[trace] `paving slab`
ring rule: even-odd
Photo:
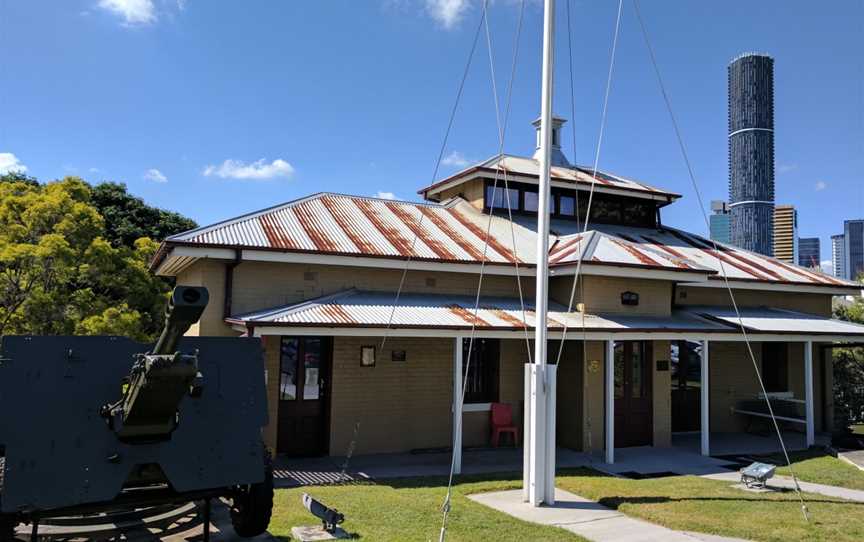
[[[692,542],[696,541],[715,542],[747,542],[738,539],[671,530],[667,528],[644,521],[628,517],[622,513],[564,490],[555,489],[556,505],[550,506],[532,507],[522,501],[522,490],[513,490],[474,494],[468,497],[474,501],[522,520],[539,524],[559,527],[596,542]]]

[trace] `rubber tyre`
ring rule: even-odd
[[[269,525],[272,513],[274,493],[272,461],[269,454],[265,452],[265,478],[263,482],[239,488],[233,499],[233,505],[231,509],[231,518],[233,527],[237,535],[244,538],[249,538],[257,536],[265,532]]]

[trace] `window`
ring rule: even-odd
[[[475,339],[471,348],[470,365],[468,361],[469,357],[468,353],[470,340],[463,340],[463,384],[465,388],[465,403],[489,403],[498,401],[499,343],[498,339]]]
[[[281,344],[280,369],[280,400],[287,401],[292,401],[297,399],[297,388],[299,344],[298,339],[294,338],[283,338]]]
[[[655,227],[657,218],[657,208],[655,202],[626,197],[603,194],[595,194],[592,204],[590,219],[592,223],[618,224],[642,227]],[[487,179],[484,196],[484,206],[487,211],[506,212],[509,197],[510,209],[517,214],[536,214],[539,207],[539,196],[536,185],[524,183],[510,182],[507,189],[500,185],[494,188],[492,181]],[[549,213],[558,218],[584,220],[587,206],[587,194],[577,203],[577,196],[573,189],[553,187],[550,194],[549,203]]]
[[[519,190],[512,188],[506,189],[501,186],[496,187],[488,185],[485,192],[485,204],[486,208],[502,209],[506,210],[509,203],[510,209],[519,210]]]
[[[559,209],[558,214],[565,216],[571,217],[575,216],[575,198],[571,196],[567,196],[561,195],[559,198]]]
[[[280,380],[279,397],[281,401],[316,400],[321,397],[321,387],[323,383],[322,372],[325,358],[328,354],[329,342],[319,337],[283,337],[281,341],[280,354]]]
[[[789,390],[788,379],[788,345],[785,343],[772,343],[763,343],[762,354],[762,378],[767,392],[784,392]]]
[[[690,341],[677,341],[672,343],[671,352],[672,389],[676,390],[699,389],[701,385],[701,343]]]

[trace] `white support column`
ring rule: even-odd
[[[608,465],[614,463],[614,341],[609,340],[605,342],[606,349],[605,358],[604,388],[605,416],[605,461]]]
[[[701,378],[700,387],[701,421],[700,427],[701,435],[701,455],[706,456],[710,456],[710,392],[709,369],[709,340],[701,340]]]
[[[463,376],[463,341],[461,336],[454,339],[454,352],[453,356],[454,360],[453,375],[453,398],[452,402],[453,416],[453,451],[454,473],[457,474],[461,473],[462,459],[462,398]]]
[[[805,350],[804,355],[805,405],[806,427],[806,438],[807,446],[813,446],[815,443],[814,409],[813,371],[813,362],[812,355],[813,345],[812,341],[805,341],[804,346]]]
[[[523,426],[523,502],[530,502],[531,469],[531,452],[529,439],[532,432],[531,425],[533,417],[531,410],[532,400],[532,383],[533,363],[526,363],[524,366],[524,403]]]
[[[546,465],[544,491],[544,503],[551,506],[555,504],[556,445],[556,407],[557,379],[557,365],[546,364],[546,386],[547,390],[546,399],[546,421],[547,425],[546,430]]]

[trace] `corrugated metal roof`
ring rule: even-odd
[[[518,262],[530,265],[535,264],[536,224],[528,217],[514,217],[513,226],[506,217],[485,214],[458,198],[442,204],[415,203],[324,193],[299,200],[216,224],[169,237],[166,243],[257,248],[318,253],[419,259],[455,263],[478,263],[482,261],[503,264]],[[732,280],[860,288],[858,284],[720,243],[715,251],[713,242],[693,234],[667,227],[656,229],[594,224],[589,232],[578,233],[576,221],[552,220],[549,260],[552,267],[575,264],[581,254],[586,265],[598,264],[635,267],[722,276],[724,270]],[[174,269],[174,262],[170,262],[162,270]]]
[[[304,326],[386,327],[392,318],[392,328],[424,328],[469,329],[473,321],[478,329],[512,329],[533,328],[537,320],[532,305],[526,305],[524,317],[517,298],[483,297],[475,315],[473,297],[430,294],[402,294],[394,311],[395,293],[348,290],[306,302],[230,317],[229,322],[262,325]],[[630,330],[731,331],[729,326],[706,319],[696,314],[682,313],[666,317],[584,314],[585,329],[596,330]],[[565,324],[572,329],[582,329],[583,313],[568,312],[565,306],[550,302],[547,324],[551,330],[562,329]]]
[[[740,308],[741,319],[740,323],[733,309],[710,306],[693,306],[686,309],[689,313],[740,328],[741,323],[751,332],[762,333],[788,333],[811,334],[825,334],[851,336],[859,335],[864,337],[864,326],[845,321],[827,318],[783,309],[763,307],[754,308],[744,307]]]
[[[418,191],[418,193],[435,193],[437,189],[454,181],[473,171],[480,170],[491,170],[505,172],[511,175],[520,175],[532,177],[539,175],[539,162],[533,158],[508,155],[495,156],[465,169]],[[642,182],[598,170],[595,178],[597,186],[621,189],[639,193],[665,196],[672,199],[679,198],[679,194],[664,190]],[[550,172],[552,180],[581,185],[588,187],[592,184],[592,168],[581,166],[566,167],[552,166]]]
[[[173,242],[267,248],[336,254],[386,256],[457,262],[476,262],[483,261],[505,263],[524,260],[523,254],[529,254],[534,235],[524,231],[517,235],[514,249],[508,221],[495,216],[489,228],[488,218],[463,201],[443,206],[323,193],[255,213],[169,237],[166,241]],[[489,243],[485,243],[487,226],[489,230]]]

